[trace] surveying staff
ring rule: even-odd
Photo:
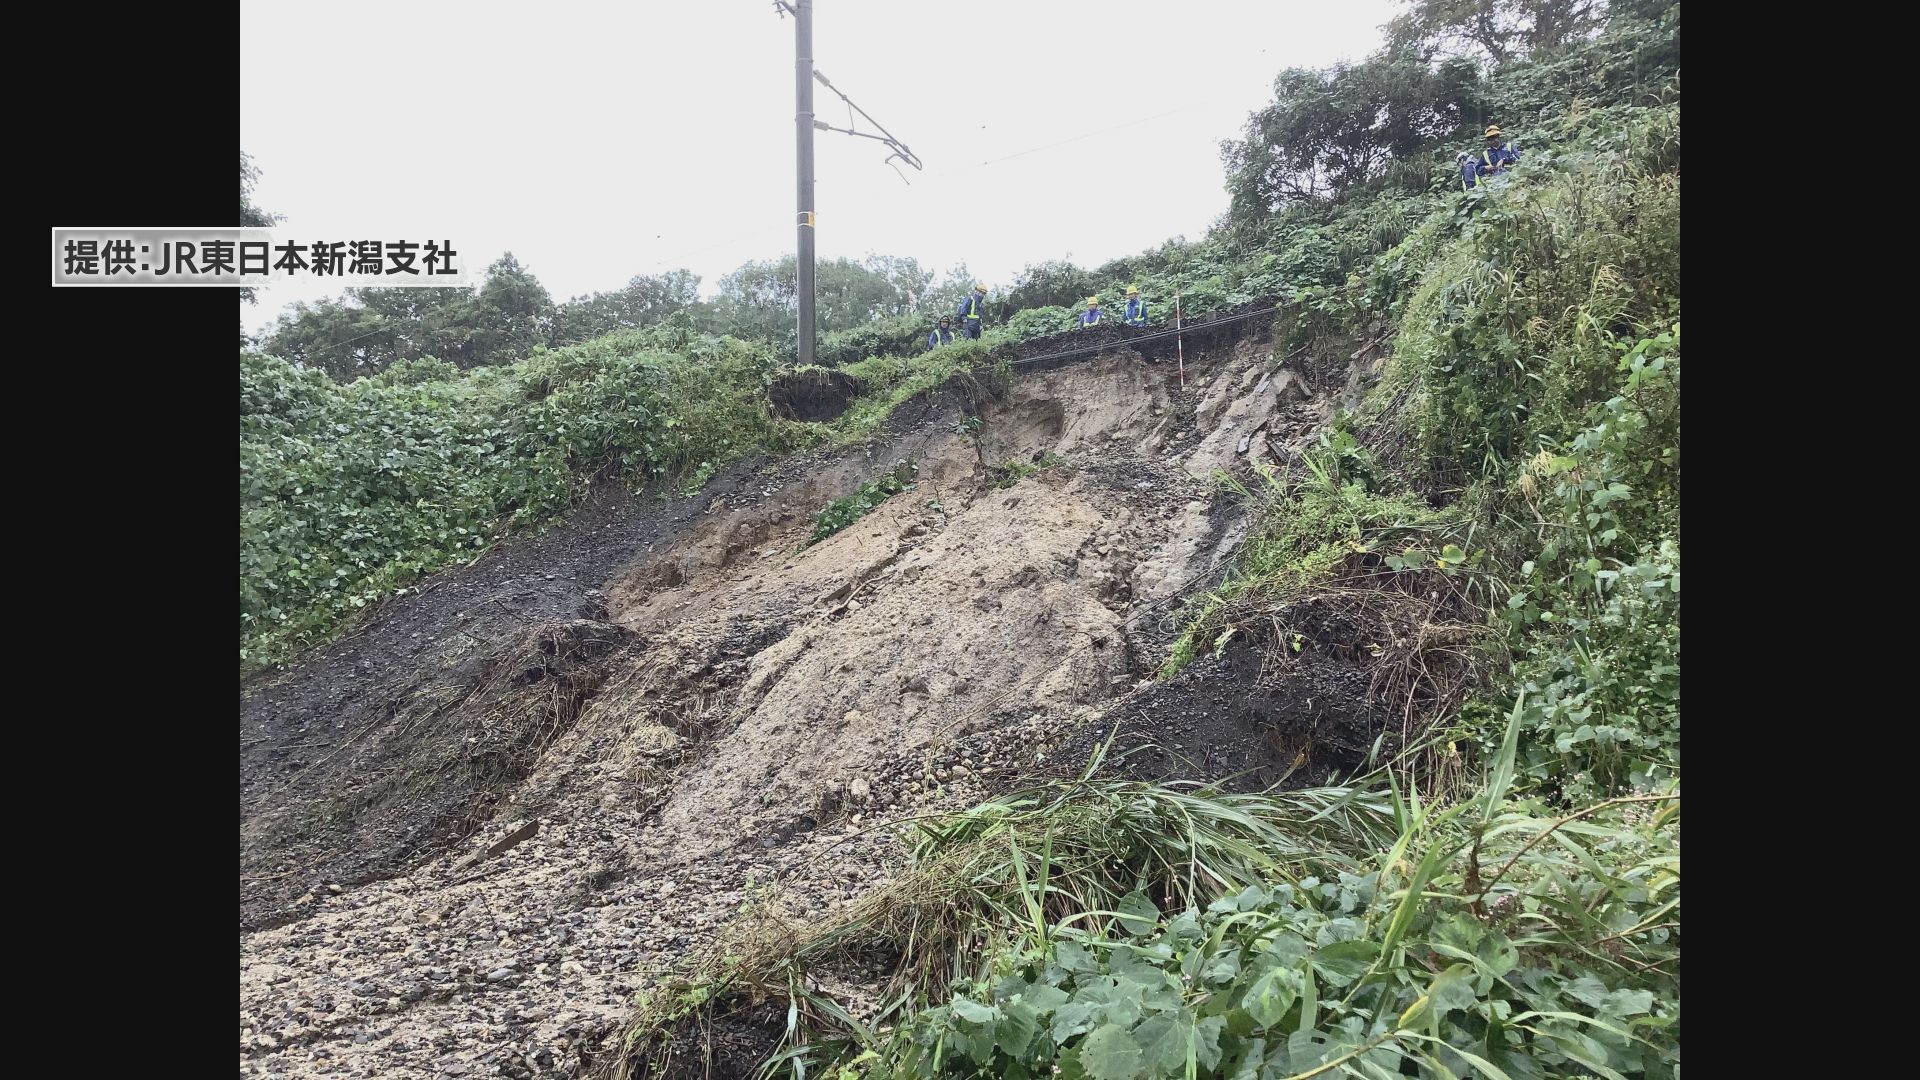
[[[962,329],[966,339],[980,339],[987,287],[984,283],[977,283],[974,293],[968,295],[960,304],[956,314],[962,321]]]
[[[1479,176],[1493,176],[1505,171],[1518,162],[1518,153],[1512,149],[1503,136],[1500,128],[1496,125],[1488,127],[1484,134],[1486,145],[1480,152],[1477,165]]]

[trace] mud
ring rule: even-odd
[[[801,372],[786,373],[775,379],[768,389],[770,406],[774,415],[785,419],[814,422],[829,421],[841,415],[863,388],[860,381],[837,370],[814,369]]]
[[[776,903],[790,918],[814,918],[883,881],[904,859],[888,821],[972,803],[1037,770],[1076,767],[1105,716],[1209,778],[1305,754],[1312,769],[1339,767],[1376,717],[1342,668],[1301,661],[1283,673],[1236,653],[1196,664],[1165,687],[1153,682],[1187,599],[1217,580],[1246,519],[1214,479],[1303,444],[1331,409],[1332,378],[1276,365],[1258,318],[1219,348],[1189,351],[1187,376],[1126,349],[1021,378],[997,401],[938,396],[902,406],[886,434],[864,450],[735,466],[691,500],[665,501],[605,491],[563,527],[502,549],[374,615],[362,632],[243,698],[241,1072],[251,1076],[576,1076],[602,1058],[632,1000],[752,902]],[[918,482],[824,542],[805,547],[815,512],[904,459],[917,463]],[[483,849],[537,821],[538,832],[489,859]],[[320,819],[324,828],[289,835],[276,822]]]

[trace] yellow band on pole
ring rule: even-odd
[[[815,212],[807,211],[803,211],[798,214],[800,219],[799,224],[808,227],[816,227],[815,216]]]

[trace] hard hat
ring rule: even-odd
[[[1127,295],[1132,296],[1138,295],[1140,291],[1138,285],[1130,286],[1127,292]]]
[[[983,293],[988,291],[987,285],[984,283],[976,283],[975,291]]]
[[[1098,297],[1089,297],[1086,304],[1090,307],[1094,307],[1098,305]]]
[[[1490,126],[1486,129],[1484,137],[1491,138],[1500,137],[1502,134],[1501,129],[1497,126]]]

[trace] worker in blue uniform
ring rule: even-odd
[[[1087,309],[1080,317],[1079,325],[1083,328],[1095,326],[1100,322],[1102,314],[1099,307],[1098,297],[1089,297],[1087,301]]]
[[[984,305],[987,294],[987,286],[983,283],[976,283],[975,291],[962,300],[956,312],[961,321],[961,325],[964,336],[969,339],[978,339],[981,335]]]

